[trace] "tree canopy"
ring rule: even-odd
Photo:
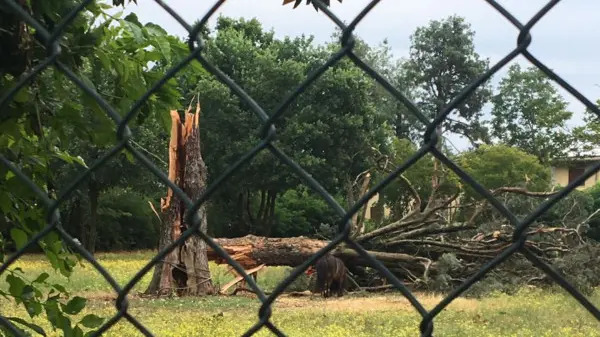
[[[94,1],[65,28],[58,60],[95,94],[88,94],[55,67],[49,67],[2,103],[0,119],[0,260],[6,261],[5,252],[19,250],[48,224],[44,202],[13,170],[19,170],[52,200],[60,198],[61,230],[80,239],[85,250],[152,249],[157,247],[163,225],[153,211],[168,188],[117,140],[117,120],[137,106],[129,125],[133,135],[127,146],[144,155],[163,172],[167,171],[171,110],[181,110],[195,98],[201,103],[200,129],[201,151],[208,170],[208,184],[214,183],[227,168],[261,141],[262,123],[251,106],[196,59],[148,96],[138,107],[137,103],[169,70],[190,55],[186,42],[153,23],[142,24],[135,14],[106,14],[111,5]],[[294,99],[275,122],[277,134],[273,143],[317,180],[347,210],[377,184],[418,152],[424,126],[379,84],[347,58],[341,59]],[[513,210],[532,211],[538,200],[553,194],[549,162],[579,141],[588,147],[598,146],[599,121],[587,112],[584,126],[570,130],[565,126],[573,114],[548,78],[539,70],[512,65],[496,91],[488,83],[478,88],[443,122],[442,131],[464,135],[473,147],[456,154],[443,144],[438,148],[484,187],[502,194],[503,201]],[[421,285],[413,276],[432,260],[437,260],[434,278],[447,288],[472,270],[472,265],[489,258],[488,251],[501,248],[509,234],[505,221],[493,212],[489,204],[450,169],[438,166],[431,155],[424,156],[377,194],[379,198],[368,218],[365,206],[352,219],[352,236],[370,249],[382,249],[392,253],[411,254],[414,263],[402,271],[390,263],[394,272]],[[208,201],[208,234],[214,237],[238,237],[250,234],[272,237],[308,236],[331,239],[340,216],[288,166],[266,149],[229,179]],[[339,50],[338,30],[327,43],[318,44],[309,36],[279,38],[254,19],[219,18],[214,29],[202,29],[203,56],[247,93],[270,117],[306,78]],[[476,53],[472,27],[460,16],[450,16],[417,28],[411,38],[410,54],[406,60],[395,59],[387,40],[374,46],[358,38],[354,53],[415,102],[430,120],[440,113],[460,92],[489,68],[488,60]],[[33,319],[45,310],[55,328],[76,332],[98,328],[103,318],[88,315],[78,322],[69,319],[84,309],[86,300],[47,282],[48,274],[41,274],[31,283],[17,270],[9,271],[6,278],[10,288],[0,293],[24,305]],[[3,100],[19,80],[47,59],[47,51],[33,31],[20,29],[26,25],[0,7],[0,96]],[[597,236],[598,216],[592,212],[599,199],[597,189],[575,193],[533,226],[542,233],[550,226],[564,229],[532,241],[532,249],[546,245],[563,249],[575,230]],[[44,252],[55,269],[67,278],[76,270],[77,257],[54,230],[26,250]],[[51,30],[76,4],[71,0],[33,2],[26,10]],[[80,184],[71,188],[73,180],[115,148],[120,149]],[[455,269],[442,267],[450,255],[472,260]],[[483,106],[490,101],[493,106],[490,123],[482,122]],[[99,95],[119,115],[114,118],[93,96]],[[540,249],[543,258],[556,257]]]

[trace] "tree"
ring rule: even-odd
[[[70,150],[78,151],[92,161],[100,156],[102,149],[114,145],[115,127],[108,115],[91,96],[83,92],[61,73],[50,67],[34,78],[3,104],[0,120],[0,206],[3,215],[0,220],[14,248],[22,249],[30,238],[48,225],[42,202],[14,172],[14,168],[25,174],[48,198],[55,199],[61,194],[59,187],[66,187],[55,169],[63,162],[76,168],[71,173],[88,167],[82,156],[73,155]],[[117,96],[110,102],[120,111],[127,111],[136,99],[162,76],[163,72],[149,70],[149,62],[167,58],[164,33],[151,24],[142,27],[133,14],[121,20],[119,12],[110,17],[104,12],[111,6],[101,2],[93,2],[87,6],[67,25],[62,29],[61,42],[62,49],[58,59],[92,90],[104,98]],[[65,289],[47,282],[48,274],[42,273],[31,282],[19,270],[6,270],[5,275],[11,289],[1,295],[12,297],[19,304],[23,304],[32,318],[40,315],[44,310],[54,318],[50,322],[53,328],[80,335],[84,334],[84,327],[96,329],[105,320],[94,315],[84,317],[85,323],[72,320],[67,316],[77,314],[85,307],[86,299],[81,297],[71,297]],[[45,41],[34,42],[41,36],[5,6],[0,7],[0,46],[2,57],[0,72],[0,98],[14,87],[20,77],[42,63],[48,56]],[[38,2],[19,2],[27,12],[51,32],[78,3],[73,0]],[[76,268],[77,260],[55,231],[51,231],[38,242],[54,269],[69,278]],[[168,111],[165,107],[176,108],[178,95],[172,81],[168,81],[141,109],[141,116],[146,117],[157,111]],[[0,261],[5,262],[6,244],[3,234],[0,238]],[[22,327],[43,331],[38,326],[15,321],[20,331]],[[77,146],[91,141],[97,143],[98,149]],[[8,333],[6,326],[1,326],[0,331]],[[109,26],[114,21],[121,24],[116,27]]]
[[[492,190],[507,186],[523,188],[532,191],[546,191],[551,188],[550,184],[551,176],[550,169],[540,163],[534,155],[529,154],[518,148],[500,144],[501,145],[483,145],[476,149],[470,151],[464,152],[457,156],[457,163],[467,173],[486,188]],[[469,187],[467,187],[467,197],[479,199],[483,197]]]
[[[579,154],[592,153],[598,153],[600,146],[600,117],[594,112],[587,108],[584,113],[583,120],[584,124],[573,128],[572,133],[572,146],[568,149]],[[600,99],[595,103],[600,106]]]
[[[559,94],[549,78],[540,70],[534,67],[524,70],[517,64],[513,64],[509,69],[507,76],[501,81],[498,93],[492,99],[493,104],[491,125],[492,135],[501,142],[510,146],[516,146],[537,157],[541,162],[546,163],[551,159],[564,153],[571,146],[571,136],[566,124],[573,114],[567,110],[567,103]]]
[[[390,117],[377,109],[378,97],[372,95],[376,84],[348,60],[344,60],[326,72],[288,107],[284,116],[277,121],[277,138],[275,144],[311,174],[319,178],[319,182],[335,195],[346,194],[357,175],[370,168],[374,158],[379,155],[371,147],[383,149],[391,138]],[[333,43],[317,47],[312,42],[312,37],[275,39],[272,32],[264,32],[257,20],[235,20],[228,18],[219,18],[216,31],[206,37],[206,56],[210,61],[239,85],[270,114],[310,73],[325,62],[337,48]],[[210,212],[217,215],[218,223],[209,226],[215,232],[223,232],[217,226],[232,226],[227,230],[232,235],[252,233],[268,236],[273,234],[282,213],[275,210],[283,194],[290,190],[302,190],[297,186],[303,183],[290,168],[267,151],[263,151],[224,184],[211,199]],[[203,152],[209,171],[209,182],[217,177],[243,154],[261,141],[257,132],[261,123],[245,102],[241,100],[210,74],[190,67],[179,79],[186,90],[185,97],[190,98],[199,92],[204,112],[200,128],[203,135]],[[292,229],[292,224],[282,224]]]
[[[473,39],[475,33],[464,19],[454,15],[442,20],[431,21],[428,26],[417,28],[411,38],[410,57],[403,65],[405,79],[412,87],[413,94],[416,99],[416,103],[428,118],[432,119],[436,116],[460,93],[472,82],[488,69],[489,61],[480,57],[475,51]],[[481,142],[488,143],[487,131],[479,121],[482,114],[481,110],[491,95],[489,84],[482,84],[457,107],[455,116],[450,115],[440,127],[440,132],[448,131],[459,134],[465,137],[475,146]],[[412,135],[425,129],[420,125]]]

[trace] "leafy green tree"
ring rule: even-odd
[[[380,198],[381,203],[391,207],[391,219],[395,220],[400,218],[408,212],[415,197],[415,191],[420,199],[426,200],[432,191],[431,176],[433,173],[433,164],[431,155],[426,156],[404,172],[401,177],[394,180],[382,190]],[[418,149],[416,145],[407,139],[394,139],[392,147],[393,154],[389,157],[389,162],[384,162],[379,174],[376,175],[375,182],[386,177],[390,173],[416,153]]]
[[[541,162],[546,163],[551,159],[564,153],[571,145],[571,135],[567,127],[567,123],[574,113],[567,110],[568,104],[557,91],[552,82],[542,71],[534,67],[523,70],[518,64],[514,64],[509,69],[507,76],[501,81],[498,93],[492,99],[493,105],[491,127],[493,136],[505,145],[516,146],[531,154],[535,155]]]
[[[441,20],[433,20],[426,26],[417,28],[411,38],[410,57],[403,65],[405,81],[409,84],[416,103],[428,118],[432,119],[440,113],[459,93],[488,69],[489,61],[480,57],[475,50],[473,39],[475,33],[467,22],[461,17],[454,15]],[[441,132],[447,131],[464,136],[474,145],[483,142],[488,143],[487,129],[479,122],[482,115],[482,108],[488,101],[491,95],[489,84],[479,86],[465,101],[456,107],[456,112],[450,115],[441,126]],[[411,132],[411,136],[418,136],[414,132],[421,132],[425,129],[421,126]]]
[[[285,114],[277,123],[277,145],[335,194],[344,190],[358,174],[368,168],[375,153],[370,149],[384,147],[391,134],[388,117],[376,109],[375,98],[370,96],[376,85],[347,59],[328,71],[289,106]],[[220,18],[215,32],[207,37],[207,58],[246,91],[270,114],[289,93],[293,91],[310,72],[323,64],[336,48],[334,44],[316,47],[308,37],[274,39],[272,32],[264,32],[258,21]],[[181,77],[185,88],[194,79],[198,85],[185,94],[190,98],[199,92],[203,111],[200,125],[203,137],[204,155],[209,171],[209,179],[214,179],[245,152],[259,143],[260,122],[245,103],[209,74],[191,68]],[[220,220],[224,225],[230,223],[237,228],[233,232],[271,235],[276,219],[277,199],[289,189],[294,189],[301,182],[286,165],[266,151],[257,156],[251,164],[241,169],[211,200],[211,209],[222,216]],[[228,220],[225,213],[215,208],[227,209],[230,214]],[[215,230],[219,223],[209,226]]]
[[[550,168],[542,165],[536,157],[517,148],[500,144],[502,145],[483,145],[476,149],[462,153],[457,158],[457,163],[461,168],[478,182],[488,189],[496,189],[502,187],[514,187],[523,188],[532,191],[548,191],[550,188],[551,177]],[[465,186],[466,190],[467,196],[478,199],[483,198],[469,186]]]
[[[587,153],[597,153],[600,148],[600,117],[594,112],[588,109],[585,110],[583,117],[584,124],[573,128],[572,133],[572,143],[570,150],[574,152],[578,152],[582,154]],[[595,103],[600,106],[600,99]]]
[[[64,167],[61,162],[81,168],[95,159],[114,143],[115,126],[96,102],[57,70],[50,68],[37,76],[1,107],[0,128],[0,206],[3,215],[1,221],[15,249],[20,249],[47,224],[42,202],[9,168],[15,167],[40,188],[40,192],[56,199],[65,183],[55,169]],[[121,112],[127,111],[137,98],[163,75],[159,69],[150,70],[149,62],[168,57],[165,51],[169,50],[165,33],[154,29],[155,25],[140,26],[132,14],[122,21],[119,14],[110,18],[104,11],[112,6],[100,2],[92,2],[64,30],[61,40],[62,51],[58,59],[89,87],[108,100]],[[47,283],[48,274],[42,273],[31,282],[16,268],[5,272],[8,291],[2,291],[1,295],[13,298],[17,304],[23,304],[31,318],[40,316],[45,309],[53,329],[61,329],[65,335],[84,335],[84,329],[96,329],[104,320],[96,315],[87,315],[81,320],[73,321],[71,316],[80,313],[86,305],[85,298],[70,295],[64,287]],[[34,31],[25,29],[25,24],[3,6],[0,10],[0,41],[3,59],[0,75],[0,98],[4,96],[16,83],[19,77],[41,63],[48,56],[44,44],[34,42]],[[77,261],[56,232],[50,232],[38,243],[55,270],[68,278],[74,271]],[[79,3],[73,1],[57,0],[27,3],[27,11],[50,30]],[[155,111],[165,111],[176,106],[178,97],[174,81],[170,81],[153,96],[142,108],[141,117],[149,116]],[[23,320],[10,318],[18,327],[44,333],[40,327]],[[0,261],[5,262],[5,238],[0,236]],[[119,23],[116,27],[109,25],[111,21]],[[96,143],[97,147],[89,146],[90,141]],[[71,150],[81,155],[72,155]],[[100,25],[92,25],[99,20]]]

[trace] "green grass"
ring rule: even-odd
[[[436,336],[600,336],[600,323],[567,294],[560,292],[545,292],[537,290],[525,290],[514,296],[496,295],[479,300],[462,298],[455,301],[436,318],[434,330]],[[419,316],[416,312],[400,294],[387,295],[350,295],[340,299],[323,299],[317,296],[305,297],[282,297],[275,302],[271,320],[289,336],[418,336]],[[256,298],[241,296],[213,296],[201,298],[147,299],[133,295],[130,301],[129,313],[138,319],[157,336],[239,336],[257,322],[260,303]],[[33,277],[46,270],[51,276],[52,281],[66,286],[70,291],[90,298],[87,308],[81,315],[92,313],[108,318],[116,313],[111,288],[90,265],[79,266],[69,281],[53,272],[41,256],[26,256],[13,267],[21,267],[27,275]],[[98,254],[97,258],[115,277],[118,283],[123,285],[152,257],[154,252],[138,252],[122,254]],[[286,268],[267,268],[258,275],[259,285],[267,290],[273,289],[286,275]],[[129,323],[123,320],[106,332],[106,336],[143,336]],[[231,279],[224,266],[210,265],[216,282],[222,284]],[[3,299],[0,303],[3,314],[15,310],[11,314],[26,317],[26,312]],[[441,296],[426,294],[417,294],[426,308],[430,309],[441,300]],[[144,291],[149,281],[150,272],[133,291]],[[48,328],[48,324],[43,317],[34,319],[36,323]],[[600,306],[600,296],[594,295],[591,300]],[[273,335],[264,329],[256,335],[267,336]],[[3,278],[0,287],[7,288]]]

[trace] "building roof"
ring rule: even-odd
[[[563,157],[556,158],[552,161],[560,162],[571,161],[573,162],[578,161],[596,161],[600,160],[600,147],[586,150],[571,149],[567,151]]]

